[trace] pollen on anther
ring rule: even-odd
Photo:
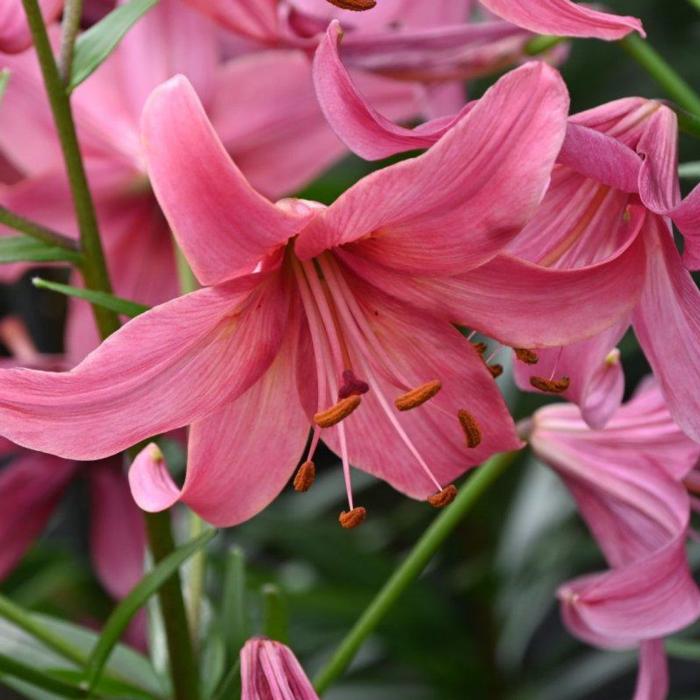
[[[526,364],[531,365],[537,364],[539,362],[539,358],[537,354],[532,350],[525,348],[514,348],[514,351],[518,360]]]
[[[488,348],[487,344],[483,342],[477,342],[475,343],[471,343],[478,354],[483,356],[487,350]]]
[[[466,437],[467,445],[470,448],[475,448],[482,442],[482,431],[480,426],[474,415],[463,409],[458,412],[458,418]]]
[[[376,0],[326,0],[331,4],[342,9],[357,11],[365,11],[374,8],[376,5]]]
[[[504,370],[503,366],[499,364],[494,364],[486,366],[494,379],[502,375]]]
[[[341,400],[333,406],[325,410],[319,412],[315,414],[313,420],[320,428],[328,428],[335,425],[350,415],[360,405],[362,398],[358,395],[352,395]]]
[[[411,390],[397,397],[394,402],[396,407],[399,411],[408,411],[421,405],[433,397],[441,390],[442,386],[441,382],[437,380],[433,380]]]
[[[343,511],[339,516],[339,524],[345,529],[352,529],[358,527],[366,519],[366,509],[363,507],[356,507],[349,511]]]
[[[443,508],[453,502],[457,494],[457,489],[452,483],[439,492],[429,497],[427,500],[430,505],[436,508]]]
[[[316,469],[313,461],[306,461],[298,469],[293,481],[294,490],[298,492],[305,492],[309,490],[315,481],[316,475]]]
[[[570,381],[569,377],[562,377],[559,379],[549,379],[537,376],[530,376],[530,384],[535,388],[546,393],[560,394],[566,391],[570,385]]]

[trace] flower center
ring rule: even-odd
[[[409,381],[388,354],[347,282],[335,259],[329,253],[308,262],[293,258],[292,263],[309,328],[315,359],[317,382],[317,410],[313,417],[314,430],[308,456],[302,468],[308,476],[322,430],[336,427],[349,507],[340,517],[341,526],[349,528],[357,526],[364,520],[365,510],[355,507],[352,493],[345,419],[355,411],[361,411],[363,398],[368,392],[376,400],[398,439],[405,445],[415,463],[435,486],[436,493],[427,500],[436,507],[443,507],[454,499],[457,489],[440,483],[401,423],[400,413],[419,408],[436,396],[443,386],[439,380],[428,378],[417,386]],[[392,401],[388,399],[380,381],[380,376],[403,391]],[[299,485],[305,486],[309,479],[299,477]],[[473,434],[467,441],[471,447],[475,441]]]

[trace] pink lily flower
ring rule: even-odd
[[[567,378],[555,388],[565,397],[580,404],[591,427],[602,427],[619,405],[623,391],[623,378],[614,348],[631,324],[663,390],[675,419],[691,437],[700,441],[700,399],[692,388],[700,382],[700,365],[692,349],[700,339],[700,295],[674,244],[670,226],[672,220],[686,237],[685,265],[697,268],[696,242],[700,239],[700,186],[681,202],[677,171],[677,121],[674,112],[657,101],[629,97],[572,117],[547,194],[533,220],[508,248],[513,255],[550,268],[580,270],[641,244],[646,248],[647,268],[639,302],[628,317],[605,329],[605,334],[574,346],[537,352],[539,362],[515,371],[521,387],[531,389],[539,377],[550,383],[558,376]],[[316,56],[315,79],[321,106],[337,133],[355,152],[372,159],[407,150],[429,147],[462,121],[475,105],[470,103],[454,117],[434,120],[414,130],[400,128],[371,108],[363,99],[340,62],[337,51],[338,31],[332,25]]]
[[[0,52],[9,53],[14,53],[22,51],[31,45],[32,41],[21,0],[0,0]],[[46,22],[52,22],[60,13],[63,6],[63,0],[39,0],[39,4]]]
[[[143,136],[152,184],[180,245],[204,289],[157,307],[126,324],[72,371],[63,374],[7,369],[0,380],[0,431],[17,443],[75,459],[99,459],[152,436],[190,423],[189,465],[180,498],[211,523],[228,526],[253,516],[278,494],[296,467],[312,424],[315,436],[305,462],[311,462],[320,436],[341,457],[349,485],[349,462],[385,480],[408,496],[424,499],[445,491],[453,479],[495,452],[513,449],[519,444],[502,397],[480,357],[451,324],[477,318],[497,336],[520,345],[572,341],[611,324],[635,303],[644,262],[634,250],[600,267],[568,273],[548,270],[500,254],[537,208],[565,133],[568,97],[558,72],[534,62],[503,77],[456,128],[424,155],[378,171],[359,182],[329,207],[299,200],[282,200],[276,206],[257,193],[227,156],[190,84],[180,76],[155,91],[143,113]],[[426,292],[445,297],[445,289],[474,299],[460,317],[445,304],[426,311],[413,300]],[[543,321],[528,312],[544,299],[552,306]],[[567,303],[587,297],[574,320]],[[613,296],[607,264],[617,270]],[[350,515],[355,511],[349,487]]]
[[[138,130],[139,116],[148,93],[178,70],[187,74],[196,86],[225,145],[257,188],[273,198],[290,192],[310,181],[346,152],[328,127],[316,104],[307,56],[298,51],[264,52],[224,62],[220,49],[218,26],[179,0],[163,0],[133,28],[107,63],[76,91],[73,102],[77,126],[98,213],[116,294],[148,304],[156,304],[178,295],[178,287],[170,231],[148,184]],[[67,233],[77,235],[71,199],[64,176],[63,164],[35,57],[31,52],[2,58],[13,74],[0,113],[0,148],[25,178],[17,184],[0,189],[0,200],[6,207]],[[88,305],[72,302],[66,343],[71,360],[78,361],[99,343]],[[415,111],[413,88],[398,87],[381,78],[368,75],[363,87],[399,118]],[[27,266],[14,265],[2,272],[14,276]]]
[[[265,698],[271,700],[318,700],[318,696],[293,652],[284,644],[264,638],[253,638],[247,641],[240,653],[242,689],[242,700],[261,700]]]
[[[411,20],[412,16],[434,17],[437,13],[451,13],[464,18],[472,4],[471,0],[435,0],[429,9],[424,3],[415,3],[408,0],[383,0],[369,11],[361,13],[337,9],[322,0],[188,0],[210,14],[232,31],[252,40],[269,45],[275,45],[281,42],[299,40],[299,35],[294,34],[294,26],[309,27],[309,18],[317,17],[326,20],[343,18],[344,22],[374,28],[379,24],[397,20]],[[479,0],[488,11],[515,25],[537,33],[598,38],[609,40],[620,39],[632,31],[643,33],[641,22],[635,18],[600,12],[567,0],[529,0],[525,3],[514,0]]]
[[[611,567],[607,572],[583,576],[563,585],[558,592],[564,621],[574,635],[594,645],[615,649],[641,645],[641,665],[636,700],[665,699],[668,681],[661,638],[689,625],[700,616],[700,592],[691,575],[685,549],[690,517],[690,502],[683,480],[700,459],[700,445],[690,440],[673,421],[656,382],[646,380],[630,402],[618,409],[604,430],[590,430],[576,405],[555,403],[536,412],[530,427],[530,445],[537,456],[556,470],[569,488],[583,517]]]

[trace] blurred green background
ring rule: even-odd
[[[603,567],[602,558],[577,516],[565,490],[550,472],[525,454],[461,525],[420,580],[406,594],[363,649],[350,671],[326,696],[331,700],[460,700],[464,698],[503,700],[612,700],[631,698],[636,668],[635,654],[601,652],[578,643],[561,627],[554,592],[562,580]],[[348,533],[338,527],[336,518],[344,503],[341,470],[333,454],[324,453],[316,486],[304,496],[289,492],[250,523],[221,534],[214,543],[207,573],[208,592],[213,601],[220,599],[224,562],[231,546],[241,547],[247,563],[247,602],[250,632],[260,631],[262,585],[273,582],[282,590],[289,624],[289,640],[308,672],[316,671],[435,515],[426,504],[410,501],[363,474],[354,473],[356,498],[370,513],[364,526]],[[30,608],[76,621],[100,624],[113,605],[92,576],[87,558],[86,492],[78,483],[41,541],[1,590]],[[661,96],[658,88],[617,45],[577,40],[563,69],[576,111],[625,95]],[[615,11],[642,16],[651,42],[693,85],[700,89],[700,13],[684,0],[609,0]],[[327,202],[374,166],[349,157],[303,194]],[[61,315],[60,300],[29,289],[25,280],[25,294],[5,296],[39,309],[40,319],[34,325],[49,350]],[[674,658],[671,671],[673,700],[700,699],[700,664]],[[623,342],[623,360],[630,392],[648,369],[632,337]],[[517,418],[529,414],[541,398],[516,394],[507,373],[502,382]],[[682,138],[682,161],[700,160],[700,141]],[[210,613],[214,632],[227,624],[215,613]],[[690,549],[694,562],[700,565],[700,548]],[[476,95],[489,84],[483,80],[471,92]],[[208,674],[222,671],[214,659]]]

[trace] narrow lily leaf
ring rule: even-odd
[[[137,612],[179,568],[186,560],[203,547],[215,536],[217,530],[210,530],[185,545],[178,548],[165,558],[134,587],[127,597],[123,599],[106,622],[101,635],[88,661],[86,669],[86,677],[90,691],[96,686],[112,651],[118,642],[133,617]]]
[[[283,594],[279,587],[273,584],[266,584],[262,587],[263,605],[263,634],[270,639],[284,643],[288,643],[288,622],[286,606]]]
[[[669,656],[690,661],[700,662],[700,640],[695,640],[676,638],[666,639],[665,646],[666,650]]]
[[[691,162],[689,163],[681,164],[679,167],[679,176],[682,178],[692,179],[696,179],[700,180],[700,162]]]
[[[36,288],[51,290],[72,297],[78,298],[93,304],[132,318],[141,314],[148,310],[150,307],[103,292],[74,287],[36,277],[31,281]]]
[[[126,4],[119,6],[77,39],[68,90],[72,91],[93,73],[108,57],[128,31],[147,11],[157,4],[158,0],[132,0]]]
[[[26,665],[4,654],[0,654],[0,674],[5,674],[22,680],[32,685],[52,693],[60,697],[71,698],[75,698],[88,697],[85,689],[54,677],[31,666]]]
[[[9,80],[10,74],[9,69],[2,69],[0,72],[0,99],[1,101]]]
[[[65,262],[78,263],[81,255],[77,252],[58,247],[49,245],[41,241],[26,236],[0,237],[0,263],[10,263],[26,261],[33,262]]]

